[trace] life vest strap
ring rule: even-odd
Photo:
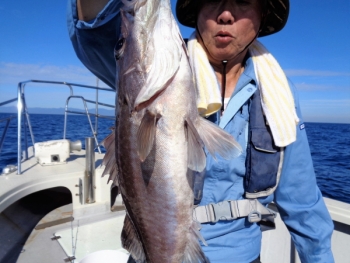
[[[194,208],[193,215],[193,219],[201,223],[215,223],[219,221],[223,221],[234,220],[240,218],[247,217],[249,222],[254,223],[261,221],[262,218],[270,217],[275,218],[277,213],[263,205],[256,199],[244,199],[242,200],[227,200],[217,203],[211,203],[207,205],[203,206],[198,206]]]

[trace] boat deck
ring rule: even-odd
[[[82,261],[86,255],[103,250],[118,250],[120,253],[120,258],[124,258],[126,263],[128,256],[128,252],[122,249],[120,238],[125,213],[123,210],[97,215],[76,220],[72,216],[72,205],[70,204],[54,210],[42,219],[34,229],[23,247],[22,251],[19,256],[17,263],[37,262],[48,262],[52,263],[73,262],[77,263]]]
[[[103,154],[95,153],[96,179],[95,183],[96,193],[96,201],[90,204],[86,203],[82,189],[84,184],[85,168],[85,151],[72,153],[66,164],[61,165],[43,166],[37,163],[31,150],[30,158],[22,163],[22,174],[18,175],[14,173],[0,176],[0,211],[5,211],[1,214],[0,221],[3,229],[8,229],[4,233],[1,242],[7,253],[0,261],[6,259],[6,263],[11,262],[25,263],[30,262],[50,262],[55,263],[63,262],[88,263],[86,256],[99,251],[111,251],[119,253],[110,262],[125,263],[129,253],[121,248],[120,238],[125,212],[119,196],[113,207],[111,205],[114,200],[111,187],[107,182],[107,177],[102,178],[103,167],[101,166]],[[295,263],[300,262],[286,227],[278,216],[276,220],[276,229],[263,232],[263,238],[261,254],[261,262],[276,263]],[[335,228],[332,240],[332,249],[337,263],[349,263],[350,251],[348,247],[350,243],[350,204],[324,198],[334,222]],[[53,194],[55,200],[68,195],[70,204],[62,206],[52,211],[42,218],[31,232],[36,207],[35,203],[29,205],[31,212],[27,212],[19,201],[24,197],[45,189],[57,192]],[[19,235],[26,225],[31,233],[30,235]],[[17,244],[13,245],[13,233],[18,233]],[[11,256],[11,252],[16,253],[20,252],[19,256]],[[96,254],[100,259],[103,255]],[[11,204],[16,206],[7,208]]]

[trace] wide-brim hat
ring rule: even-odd
[[[259,37],[273,34],[281,30],[285,25],[288,19],[289,11],[289,0],[266,0],[266,15],[264,23],[259,34]],[[179,22],[185,26],[195,28],[196,26],[197,12],[198,6],[202,0],[178,0],[176,6],[176,15]]]

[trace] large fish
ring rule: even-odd
[[[111,179],[116,181],[122,196],[126,209],[126,214],[122,236],[122,245],[129,251],[136,262],[161,263],[208,262],[200,248],[198,227],[192,216],[194,195],[192,189],[194,171],[201,171],[205,168],[206,156],[203,146],[212,154],[217,153],[226,158],[232,158],[240,155],[240,147],[231,136],[215,125],[199,116],[196,106],[196,93],[186,48],[171,10],[169,0],[134,0],[125,2],[121,10],[122,22],[122,35],[117,44],[115,52],[117,63],[117,96],[116,125],[114,133],[103,142],[107,149],[104,162]]]

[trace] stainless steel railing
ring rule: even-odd
[[[3,145],[7,132],[11,119],[15,118],[15,116],[10,116],[2,119],[0,119],[0,122],[6,122],[0,139],[0,155],[2,150]],[[3,106],[11,103],[17,100],[17,98],[14,98],[0,103],[0,106]]]
[[[17,159],[18,167],[17,174],[21,174],[22,144],[22,139],[23,139],[25,145],[24,148],[24,160],[28,159],[28,152],[27,129],[28,127],[33,146],[35,144],[35,140],[30,120],[30,116],[28,110],[25,98],[25,88],[27,84],[32,83],[50,84],[57,85],[62,85],[69,88],[70,94],[66,101],[65,107],[64,130],[63,137],[65,140],[66,134],[68,113],[78,114],[82,114],[87,116],[90,126],[98,151],[101,152],[97,138],[98,122],[98,118],[103,118],[114,119],[114,117],[103,115],[98,114],[98,106],[103,106],[112,108],[116,107],[113,105],[102,103],[98,101],[98,91],[116,92],[110,88],[105,88],[92,86],[73,83],[65,82],[54,81],[36,80],[29,80],[27,81],[19,82],[17,92],[17,105],[18,111],[17,115],[18,119],[18,129],[17,133],[18,138],[17,147]],[[74,87],[96,90],[96,97],[95,101],[85,99],[83,96],[74,95]],[[84,112],[80,112],[74,111],[69,110],[68,106],[71,99],[80,99],[83,103],[84,108]],[[91,103],[95,104],[95,114],[89,112],[87,105],[87,103]],[[94,129],[93,127],[90,116],[94,116],[96,120]],[[22,138],[22,122],[23,122],[23,130],[24,136]]]
[[[6,123],[3,130],[0,140],[0,155],[2,150],[3,145],[7,132],[11,119],[15,118],[15,116],[10,116],[2,119],[0,119],[0,122],[6,122]],[[17,100],[17,98],[14,98],[0,103],[0,107],[11,103]]]

